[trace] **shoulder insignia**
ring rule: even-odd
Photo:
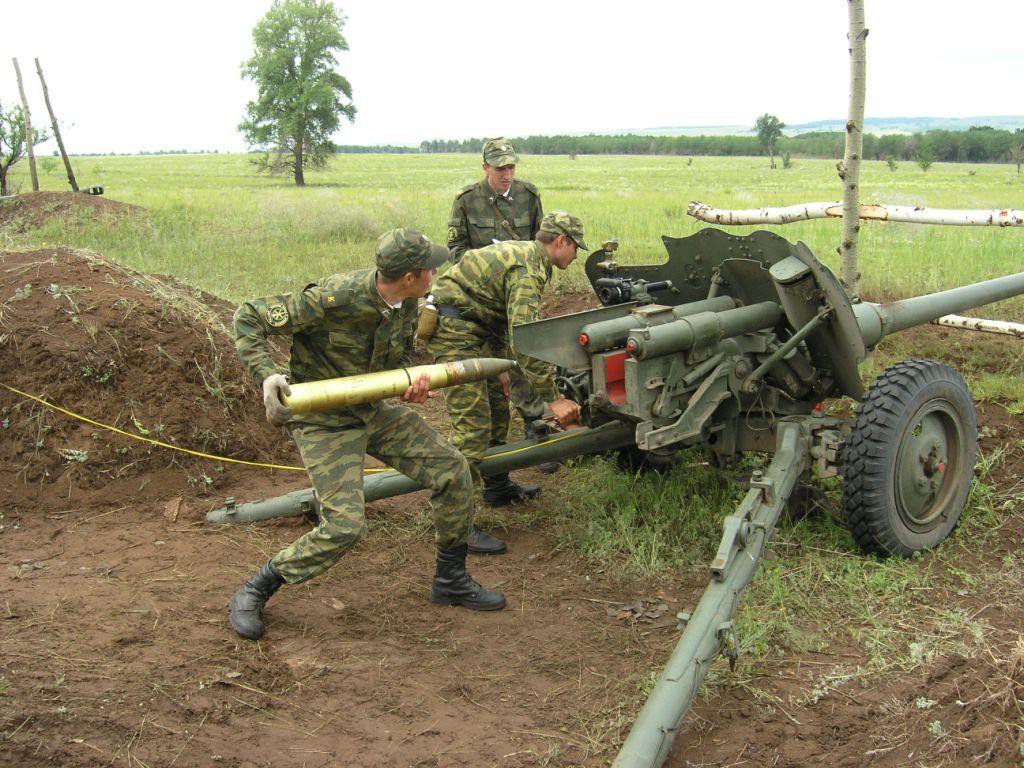
[[[457,193],[456,197],[461,197],[478,187],[479,182],[474,182],[464,187]]]
[[[348,292],[343,289],[335,292],[321,294],[321,306],[328,308],[338,307],[344,305],[348,300]]]
[[[456,240],[458,236],[458,229],[454,226],[450,226],[447,231],[447,242],[452,242]]]
[[[286,306],[282,303],[275,303],[268,306],[266,313],[266,318],[268,323],[271,327],[278,328],[285,326],[289,320],[289,314]]]

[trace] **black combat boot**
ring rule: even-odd
[[[264,625],[262,619],[262,611],[268,599],[286,582],[274,567],[271,561],[268,561],[236,592],[229,604],[229,615],[230,623],[237,633],[246,638],[256,640],[264,634]]]
[[[505,553],[507,550],[507,544],[502,540],[477,527],[474,525],[471,529],[468,539],[468,552],[477,555],[496,555]]]
[[[466,569],[467,545],[463,544],[456,547],[438,550],[436,571],[430,597],[431,602],[440,605],[461,606],[474,610],[486,611],[499,610],[506,606],[505,596],[501,592],[484,588],[468,575]]]
[[[485,504],[492,507],[499,507],[534,498],[540,493],[540,486],[533,484],[522,485],[511,480],[508,473],[483,477],[483,486],[482,497]]]

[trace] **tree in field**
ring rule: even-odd
[[[769,153],[771,169],[776,169],[776,164],[774,158],[778,139],[782,136],[782,132],[785,126],[776,116],[766,113],[756,119],[754,128],[759,144]]]
[[[11,167],[27,155],[26,127],[24,112],[18,105],[5,113],[0,105],[0,195],[10,195],[8,176]],[[45,131],[33,130],[33,145],[40,144],[49,138]]]
[[[336,52],[349,50],[342,32],[346,19],[339,14],[330,0],[274,0],[270,9],[253,29],[254,54],[242,66],[242,76],[255,81],[259,97],[247,104],[246,119],[238,126],[249,145],[267,153],[256,164],[263,170],[273,173],[292,171],[296,185],[304,186],[304,168],[322,168],[336,149],[331,137],[340,127],[341,117],[353,122],[356,113],[349,81],[336,71]]]
[[[1010,155],[1011,161],[1015,163],[1018,176],[1021,174],[1021,166],[1024,161],[1024,129],[1017,129],[1013,137],[1014,141],[1010,150]]]
[[[923,143],[917,147],[916,154],[916,162],[922,170],[926,172],[935,161],[935,153],[930,144]]]

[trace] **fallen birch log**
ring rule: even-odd
[[[1020,338],[1024,338],[1024,324],[1004,321],[991,320],[954,315],[946,315],[933,321],[934,324],[971,330],[1010,335]]]
[[[1012,227],[1024,226],[1024,211],[1014,209],[980,210],[935,209],[879,204],[860,204],[859,209],[859,219],[910,223],[964,226],[989,226]],[[840,201],[807,203],[784,207],[752,209],[718,209],[698,201],[692,201],[688,208],[688,215],[705,222],[724,225],[749,225],[782,224],[813,219],[830,218],[841,219],[844,210]]]

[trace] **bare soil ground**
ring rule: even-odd
[[[226,623],[226,604],[234,589],[260,562],[304,531],[308,521],[292,519],[240,527],[210,527],[203,516],[229,496],[252,500],[307,486],[303,472],[224,464],[130,440],[0,388],[0,553],[0,765],[53,766],[598,766],[609,762],[635,714],[638,692],[678,638],[671,621],[632,624],[607,610],[644,598],[670,605],[669,614],[693,607],[705,580],[699,568],[675,586],[613,578],[603,566],[560,549],[546,530],[504,529],[512,549],[508,556],[470,560],[478,580],[506,591],[510,608],[493,616],[432,606],[425,600],[432,571],[431,539],[422,492],[369,505],[370,535],[334,569],[307,585],[284,589],[268,606],[268,635],[259,643],[241,641]],[[223,327],[233,307],[166,278],[142,275],[79,252],[60,249],[0,255],[0,382],[140,436],[242,460],[290,465],[299,461],[287,438],[269,426]],[[823,670],[849,652],[843,647],[787,658],[785,671],[717,690],[685,724],[670,766],[805,765],[1018,765],[1020,737],[1007,723],[1019,717],[1024,685],[1021,606],[954,594],[947,598],[985,615],[993,629],[991,653],[975,658],[942,658],[877,688],[833,691],[812,703],[792,703],[813,689]],[[990,445],[1018,441],[1021,421],[995,405],[981,411]],[[1020,517],[1009,516],[992,559],[1020,547]],[[994,366],[1011,352],[1007,341],[983,339]],[[767,708],[749,694],[753,685],[770,690],[783,704]],[[553,307],[560,313],[585,307],[585,297],[558,296]],[[919,330],[921,346],[943,343],[940,329]],[[1007,462],[1000,481],[1017,484],[1020,466]],[[427,417],[442,425],[441,404],[428,404]],[[947,727],[943,737],[926,728],[939,715]],[[549,485],[568,481],[563,475],[528,477]],[[926,712],[913,706],[921,695],[937,703]]]

